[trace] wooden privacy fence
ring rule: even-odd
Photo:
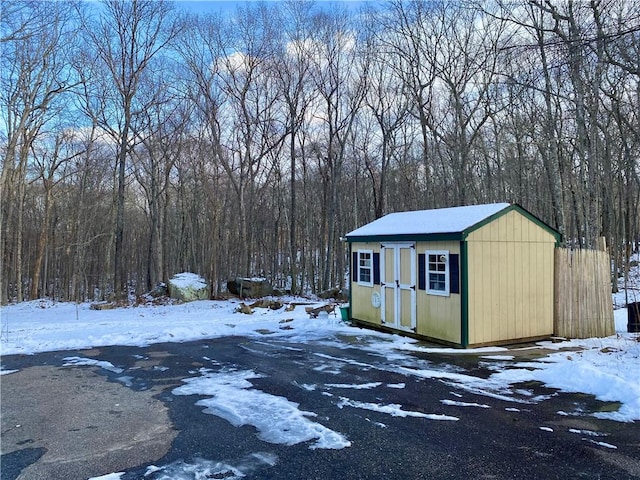
[[[615,327],[611,292],[610,259],[608,251],[555,248],[555,286],[554,331],[555,335],[568,338],[580,338],[603,337],[615,334]]]

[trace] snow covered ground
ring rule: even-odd
[[[459,391],[501,399],[512,404],[506,410],[518,412],[521,405],[540,402],[549,399],[513,385],[534,380],[563,391],[591,394],[605,402],[620,402],[617,411],[592,413],[596,417],[625,422],[640,422],[640,335],[627,333],[627,310],[615,310],[616,335],[605,338],[539,343],[535,346],[493,347],[465,350],[434,347],[404,337],[355,328],[342,321],[339,314],[309,319],[302,304],[291,311],[258,308],[250,315],[237,312],[239,301],[199,301],[176,305],[131,307],[108,310],[91,310],[90,304],[54,303],[46,299],[6,306],[0,310],[0,354],[4,356],[117,345],[142,346],[165,342],[182,342],[228,336],[244,336],[264,339],[265,334],[299,343],[318,342],[343,347],[342,335],[358,338],[360,348],[385,361],[377,365],[360,365],[364,368],[381,368],[411,377],[438,379]],[[296,402],[255,389],[251,381],[262,375],[250,370],[214,370],[203,367],[171,392],[175,395],[197,395],[206,397],[196,401],[205,413],[219,416],[235,426],[252,425],[264,442],[289,445],[307,442],[310,449],[344,449],[352,444],[345,436],[314,421],[315,413],[302,410]],[[322,394],[335,397],[337,408],[370,410],[396,417],[418,417],[432,421],[458,421],[455,416],[406,410],[402,405],[356,401],[348,397],[348,391],[406,387],[404,383],[386,384],[377,382],[356,385],[337,383],[298,385],[307,390],[322,389]],[[259,452],[235,466],[203,459],[192,464],[180,463],[148,467],[147,474],[157,479],[203,478],[207,475],[222,475],[240,478],[262,465],[272,465],[278,461],[270,454]],[[454,368],[435,368],[411,356],[414,352],[454,355],[478,355],[482,366],[494,372],[485,379]],[[103,360],[69,355],[63,366],[93,366],[117,373],[123,370]],[[338,370],[351,359],[318,355],[318,368]],[[483,403],[462,401],[463,394],[451,392],[459,400],[442,399],[444,406],[485,409],[491,407]],[[545,353],[534,360],[518,360],[531,349]],[[125,474],[118,472],[91,480],[117,480]],[[590,440],[605,448],[617,448],[595,438]],[[16,370],[4,370],[0,362],[0,375],[11,374]],[[586,438],[597,433],[575,430]],[[558,411],[561,416],[577,414]],[[289,297],[286,302],[303,301]]]
[[[513,384],[528,381],[538,381],[562,391],[588,393],[606,402],[621,402],[618,411],[599,413],[598,417],[627,422],[640,420],[640,340],[638,334],[626,334],[627,309],[615,310],[616,335],[610,337],[567,341],[559,343],[541,342],[537,346],[549,350],[549,354],[536,361],[519,362],[517,355],[521,348],[493,347],[464,351],[447,348],[428,347],[412,339],[354,328],[340,320],[340,315],[331,315],[310,319],[301,304],[290,312],[257,308],[252,315],[236,313],[239,301],[199,301],[177,305],[157,306],[142,306],[99,311],[90,309],[90,304],[57,303],[41,300],[2,307],[0,322],[0,355],[31,354],[48,351],[78,349],[112,345],[142,346],[164,342],[182,342],[228,336],[261,336],[268,332],[273,336],[281,336],[296,342],[337,341],[339,334],[365,336],[362,348],[383,354],[392,362],[413,352],[444,353],[455,355],[481,354],[494,373],[487,379],[449,371],[409,369],[406,374],[456,383],[469,391],[499,396]],[[212,385],[205,372],[198,380],[191,380],[182,387],[184,394],[197,385]],[[69,358],[70,364],[90,364],[105,367],[91,359]],[[302,414],[298,419],[300,428],[306,428],[306,417]],[[342,407],[368,407],[344,401]],[[218,387],[212,397],[220,399],[224,392]],[[0,368],[0,375],[12,372]],[[394,414],[404,415],[398,408]],[[285,410],[291,406],[281,405]]]

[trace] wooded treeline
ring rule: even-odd
[[[102,2],[1,2],[2,218],[0,299],[3,303],[47,296],[62,300],[96,299],[146,291],[180,271],[194,271],[212,281],[215,293],[233,276],[262,275],[298,294],[343,285],[348,263],[341,235],[388,212],[500,201],[516,202],[559,230],[567,243],[590,247],[598,236],[606,236],[619,272],[640,240],[640,0],[470,2],[466,1],[388,1],[356,11],[344,5],[300,1],[245,4],[229,15],[193,15],[181,10],[180,4],[150,0]]]

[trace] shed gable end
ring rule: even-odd
[[[559,234],[543,223],[530,216],[524,214],[521,209],[515,208],[507,211],[475,226],[467,234],[465,239],[469,242],[479,241],[486,242],[517,242],[550,243],[558,244],[559,240]]]

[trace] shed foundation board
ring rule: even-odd
[[[377,331],[394,334],[398,334],[406,337],[450,347],[457,348],[462,348],[461,344],[419,334],[414,332],[402,331],[383,325],[375,324],[357,319],[353,318],[350,320],[357,326],[364,328],[368,328]]]

